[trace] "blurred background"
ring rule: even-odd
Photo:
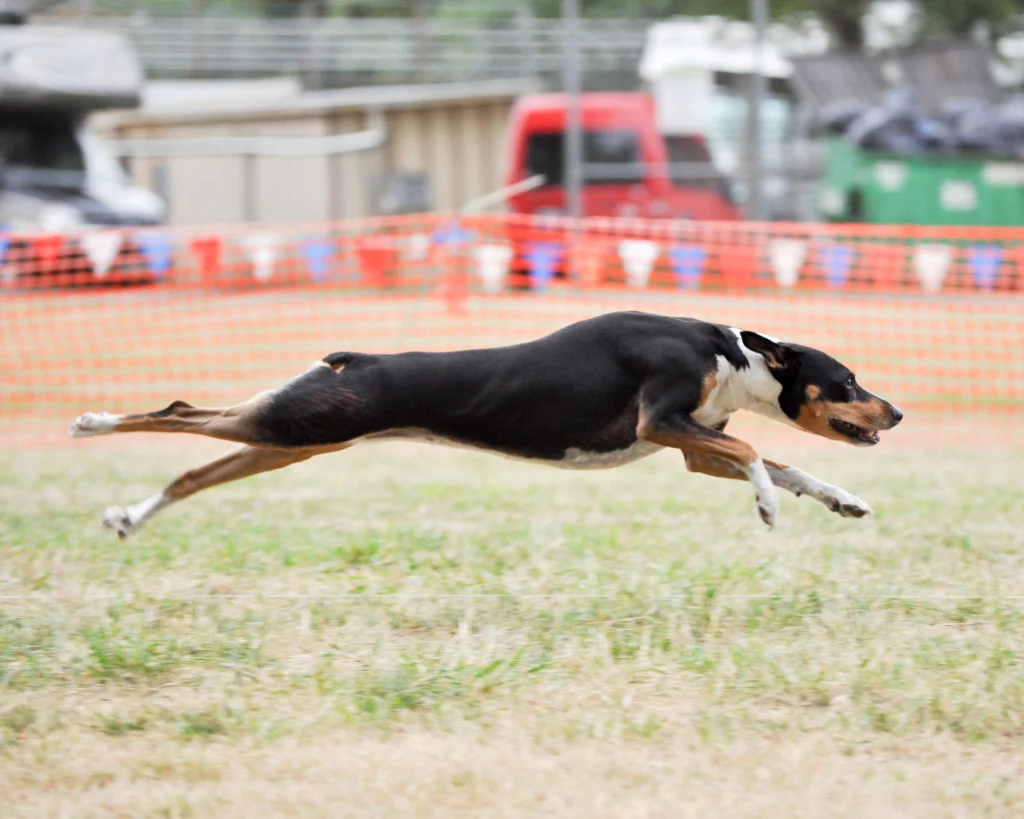
[[[518,213],[689,219],[745,219],[925,224],[1018,225],[1024,220],[1024,0],[305,0],[8,0],[0,3],[0,48],[5,55],[0,95],[0,223],[10,229],[66,230],[81,225],[134,225],[329,220],[477,207],[506,208]]]

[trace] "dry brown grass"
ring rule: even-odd
[[[53,749],[27,748],[4,776],[10,815],[253,817],[257,816],[632,817],[847,817],[949,817],[1018,815],[1024,800],[1024,756],[1016,742],[1001,748],[968,748],[947,738],[856,744],[813,735],[773,739],[757,738],[718,747],[693,746],[685,742],[637,743],[591,739],[571,743],[540,741],[513,724],[483,732],[470,729],[447,733],[407,731],[388,738],[343,735],[312,741],[285,740],[268,747],[213,742],[183,746],[141,738],[77,737]]]

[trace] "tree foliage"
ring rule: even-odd
[[[986,24],[991,32],[998,35],[1020,27],[1020,18],[1024,13],[1024,0],[927,0],[918,4],[918,8],[923,18],[923,30],[930,34],[965,36],[971,34],[978,24]]]
[[[225,13],[231,10],[269,16],[307,14],[369,17],[376,16],[414,16],[417,12],[451,18],[498,19],[511,17],[527,6],[539,17],[559,17],[563,0],[197,0],[191,5]],[[914,0],[921,35],[969,36],[980,23],[996,35],[1024,26],[1024,0]],[[582,14],[588,17],[643,19],[663,19],[674,16],[718,15],[738,19],[749,19],[751,0],[579,0]],[[823,21],[840,44],[857,47],[862,41],[862,19],[874,3],[888,0],[768,0],[774,19],[794,19],[813,14]],[[99,0],[99,5],[154,7],[166,4],[166,0]]]
[[[978,24],[986,24],[993,33],[1003,33],[1017,25],[1017,20],[1024,15],[1024,0],[916,0],[916,11],[922,35],[970,35]],[[749,20],[750,0],[580,0],[584,15],[619,17],[648,17],[654,19],[678,15],[692,16],[710,14]],[[820,18],[840,43],[855,47],[862,43],[862,20],[877,0],[769,0],[773,18],[786,20],[812,14]],[[562,0],[535,0],[534,7],[542,16],[557,16]]]

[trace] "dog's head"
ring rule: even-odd
[[[894,428],[903,419],[903,414],[897,407],[861,387],[850,369],[837,360],[818,350],[800,345],[778,342],[749,331],[743,331],[740,337],[745,347],[763,356],[771,374],[782,386],[778,400],[781,410],[801,428],[820,436],[853,444],[870,446],[879,443],[878,431]]]

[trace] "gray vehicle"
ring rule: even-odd
[[[0,228],[13,234],[37,231],[67,233],[92,227],[158,225],[164,218],[165,204],[153,193],[132,183],[107,145],[86,127],[88,115],[95,110],[139,106],[143,81],[141,67],[129,43],[119,35],[103,32],[18,24],[18,18],[7,16],[0,28]]]

